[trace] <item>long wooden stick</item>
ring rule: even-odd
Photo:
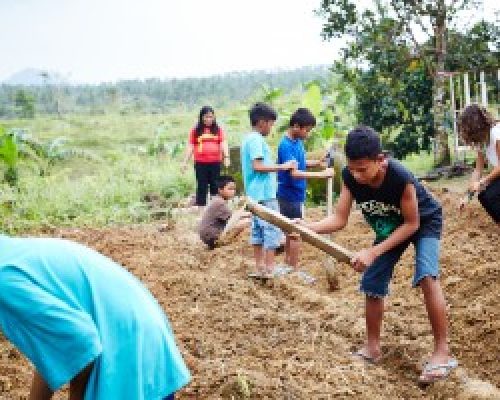
[[[339,261],[349,263],[353,255],[350,251],[341,246],[326,239],[325,238],[301,225],[296,224],[276,211],[271,210],[263,206],[252,200],[247,198],[246,208],[255,215],[278,227],[287,233],[298,233],[304,241],[325,252]]]

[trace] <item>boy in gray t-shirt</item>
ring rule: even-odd
[[[199,232],[200,238],[211,250],[215,248],[219,239],[232,215],[231,211],[226,202],[235,196],[236,186],[234,180],[231,176],[220,176],[217,181],[218,195],[214,197],[206,209],[202,217],[199,228]],[[250,225],[250,213],[243,211],[231,229],[231,236],[235,236],[242,232],[245,228]]]

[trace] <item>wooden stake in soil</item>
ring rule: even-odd
[[[335,264],[335,260],[327,256],[324,261],[324,266],[327,280],[329,287],[330,291],[339,290],[339,283],[337,269]],[[329,177],[327,183],[327,191],[326,195],[327,201],[327,216],[331,216],[333,212],[333,178]],[[331,169],[334,165],[334,156],[336,149],[333,143],[328,152],[326,157],[327,163],[327,167]],[[332,237],[329,235],[324,235],[325,238],[329,239]]]
[[[275,211],[269,209],[261,205],[250,199],[247,199],[246,208],[255,215],[278,227],[287,233],[297,233],[301,236],[302,240],[325,252],[339,261],[349,263],[353,255],[350,251],[341,246],[326,239],[318,234],[303,226],[297,224]]]

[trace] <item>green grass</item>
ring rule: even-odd
[[[56,171],[45,177],[23,174],[18,192],[4,184],[0,189],[1,193],[0,198],[3,230],[9,232],[25,231],[42,226],[99,226],[117,223],[131,223],[149,221],[151,217],[147,204],[142,202],[142,197],[147,193],[153,192],[161,195],[173,204],[193,191],[193,178],[191,170],[183,171],[165,159],[134,155],[125,157],[110,165],[105,164],[81,166],[69,165]]]
[[[411,154],[407,156],[403,161],[402,159],[402,164],[412,171],[416,176],[420,176],[424,175],[433,168],[434,158],[432,153],[422,152],[419,154]]]
[[[95,160],[78,158],[56,162],[45,174],[41,174],[42,168],[34,161],[24,161],[20,170],[18,188],[12,188],[6,184],[0,184],[0,204],[1,230],[10,233],[28,231],[46,226],[98,226],[149,221],[151,217],[150,211],[142,199],[147,192],[161,194],[168,204],[174,204],[194,191],[195,180],[192,168],[182,169],[181,164],[182,154],[170,154],[149,155],[147,150],[159,129],[167,142],[174,144],[187,141],[188,132],[196,122],[198,110],[174,110],[169,114],[136,114],[122,115],[115,113],[100,115],[65,115],[61,118],[43,115],[31,120],[0,120],[0,124],[10,128],[24,128],[42,142],[65,136],[67,140],[66,146],[71,149],[83,149],[96,155]],[[239,145],[244,133],[250,131],[246,105],[237,104],[227,109],[216,110],[218,120],[225,128],[230,145]],[[403,163],[419,176],[432,167],[432,155],[423,153],[406,158]],[[282,135],[276,130],[268,140],[274,148]],[[282,105],[276,104],[278,111]]]

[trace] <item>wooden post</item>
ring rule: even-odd
[[[481,97],[481,101],[483,106],[486,107],[488,106],[487,89],[486,83],[485,80],[485,75],[484,71],[481,71],[480,73],[480,77]]]
[[[470,92],[469,79],[468,73],[464,73],[464,93],[465,103],[465,107],[471,104]]]
[[[457,122],[455,96],[454,84],[453,75],[449,75],[450,93],[450,100],[451,104],[450,105],[453,122],[454,144],[454,152],[455,160],[458,161],[458,141]]]
[[[335,260],[327,256],[324,261],[324,266],[326,274],[326,278],[331,291],[338,290],[339,288],[339,281]],[[333,212],[333,178],[329,177],[327,183],[327,217],[331,216]],[[336,149],[334,142],[329,151],[327,168],[334,167],[334,156]],[[325,239],[331,240],[331,235],[326,234],[328,235],[324,235]]]
[[[499,118],[500,116],[500,69],[498,69],[497,72],[497,97],[496,102],[498,110],[497,115]]]
[[[353,253],[341,246],[326,239],[320,235],[304,227],[293,222],[279,213],[263,206],[252,200],[247,198],[246,208],[255,215],[278,227],[287,233],[297,233],[301,236],[302,240],[325,252],[339,261],[349,263],[353,256]]]

